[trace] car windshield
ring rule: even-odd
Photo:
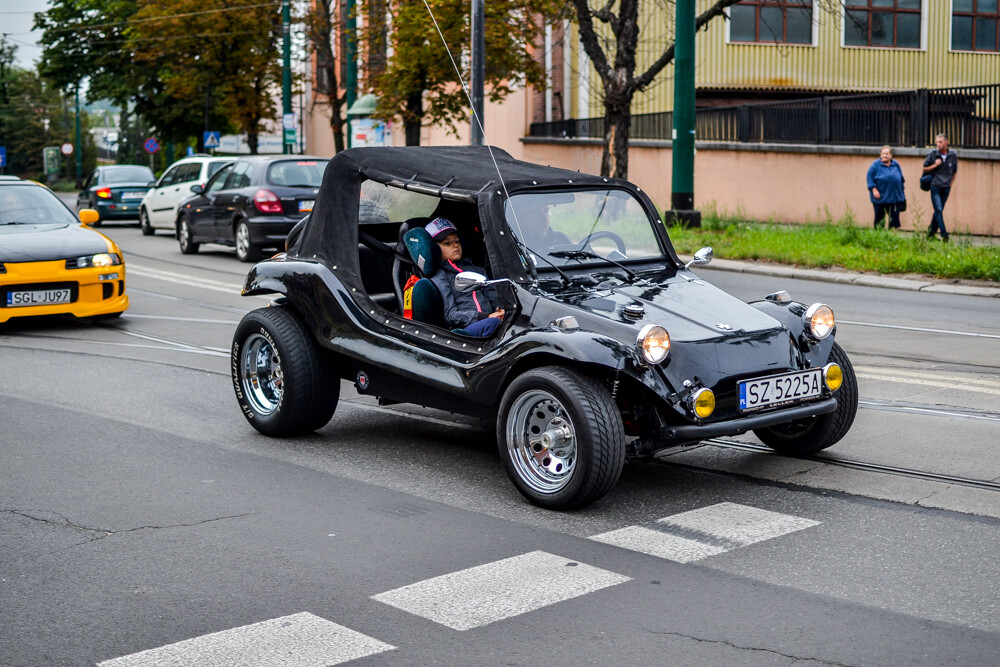
[[[136,166],[120,166],[106,168],[103,172],[101,180],[102,184],[131,183],[146,183],[156,179],[153,173],[148,167]]]
[[[24,184],[26,185],[12,185],[0,187],[0,224],[61,223],[78,224],[79,220],[71,212],[53,193],[41,186]]]
[[[508,224],[518,238],[533,254],[545,258],[537,265],[542,269],[549,261],[559,266],[572,266],[605,258],[611,261],[660,259],[664,254],[648,215],[638,199],[625,190],[608,189],[588,191],[515,194],[506,202],[505,213]]]
[[[267,175],[267,182],[272,185],[295,187],[296,186],[318,188],[322,183],[322,179],[328,160],[283,160],[272,163],[269,167]]]

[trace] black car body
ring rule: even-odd
[[[205,185],[189,186],[195,194],[178,207],[177,235],[181,250],[185,254],[196,253],[201,243],[211,242],[234,246],[240,261],[257,261],[265,249],[276,249],[282,246],[288,233],[294,225],[312,210],[327,162],[324,158],[282,155],[278,156],[252,156],[240,158],[218,171]]]
[[[104,220],[138,219],[140,204],[155,177],[151,169],[141,165],[105,165],[98,167],[90,174],[77,198],[77,210],[89,209],[98,210],[99,220],[93,225],[98,226]]]
[[[549,508],[579,507],[612,489],[626,460],[648,457],[665,448],[752,430],[777,451],[800,456],[833,445],[849,430],[857,408],[856,380],[847,355],[833,342],[834,325],[829,307],[793,302],[784,291],[747,305],[698,278],[679,259],[652,202],[631,183],[516,161],[500,150],[482,147],[352,148],[330,162],[313,214],[292,232],[286,254],[252,267],[243,294],[277,294],[276,306],[249,313],[236,331],[232,363],[235,392],[246,418],[262,433],[285,436],[312,430],[327,424],[339,399],[339,378],[353,379],[359,392],[379,397],[383,403],[407,402],[496,420],[498,447],[511,480],[530,501]],[[491,338],[470,338],[434,322],[405,318],[409,297],[400,288],[410,272],[421,273],[424,261],[406,255],[406,242],[421,236],[414,231],[437,215],[457,225],[467,255],[492,275],[459,274],[457,289],[493,288],[507,314]],[[707,263],[711,249],[703,249],[692,263]],[[384,214],[369,215],[374,201]]]

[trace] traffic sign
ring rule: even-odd
[[[74,153],[74,147],[72,143],[67,142],[62,145],[60,149],[62,154],[68,156]]]
[[[6,167],[6,162],[7,158],[6,147],[4,146],[0,146],[0,167]]]
[[[292,113],[284,113],[283,116],[283,129],[287,130],[290,129],[294,129],[296,126],[296,114]]]
[[[296,144],[296,128],[287,128],[283,130],[283,140],[285,144]]]
[[[144,148],[146,152],[151,154],[156,153],[159,149],[159,145],[156,139],[151,137],[145,140],[144,144]]]
[[[219,148],[221,139],[219,131],[205,131],[203,134],[204,149],[215,149]]]

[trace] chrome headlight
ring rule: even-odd
[[[77,258],[75,268],[85,268],[102,267],[117,266],[122,264],[122,258],[116,253],[100,253],[98,254],[85,256]]]
[[[670,338],[666,329],[658,325],[648,324],[641,329],[637,337],[636,349],[641,358],[648,364],[658,364],[664,361],[668,355],[670,347]]]
[[[808,308],[803,316],[803,322],[807,336],[814,340],[822,340],[831,334],[835,326],[835,320],[833,311],[829,306],[819,303],[815,303]]]

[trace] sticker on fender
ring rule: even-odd
[[[753,379],[739,383],[739,407],[741,411],[754,410],[778,404],[788,403],[821,396],[823,384],[822,369],[812,369],[807,371]]]

